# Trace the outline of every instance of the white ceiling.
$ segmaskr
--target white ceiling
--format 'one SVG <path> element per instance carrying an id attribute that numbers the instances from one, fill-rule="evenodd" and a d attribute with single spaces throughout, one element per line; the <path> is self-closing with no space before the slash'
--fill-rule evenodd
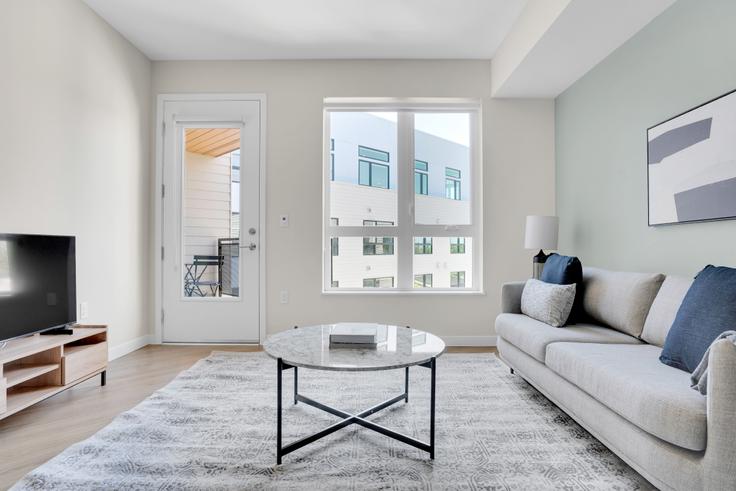
<path id="1" fill-rule="evenodd" d="M 234 60 L 285 59 L 490 59 L 511 28 L 527 0 L 116 0 L 83 0 L 96 12 L 152 60 Z"/>

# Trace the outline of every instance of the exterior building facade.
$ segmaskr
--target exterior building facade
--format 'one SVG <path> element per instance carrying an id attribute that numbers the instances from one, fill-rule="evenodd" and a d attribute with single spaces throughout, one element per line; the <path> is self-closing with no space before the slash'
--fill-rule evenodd
<path id="1" fill-rule="evenodd" d="M 330 219 L 332 225 L 349 226 L 394 226 L 397 219 L 397 125 L 392 113 L 335 112 L 331 114 L 330 135 Z M 470 219 L 470 162 L 469 147 L 422 131 L 414 131 L 414 163 L 415 223 L 431 225 L 445 224 L 449 225 L 468 224 Z M 396 286 L 397 267 L 396 254 L 396 237 L 331 237 L 331 288 L 391 288 Z M 415 288 L 470 288 L 472 284 L 472 239 L 468 237 L 414 237 L 413 275 Z"/>

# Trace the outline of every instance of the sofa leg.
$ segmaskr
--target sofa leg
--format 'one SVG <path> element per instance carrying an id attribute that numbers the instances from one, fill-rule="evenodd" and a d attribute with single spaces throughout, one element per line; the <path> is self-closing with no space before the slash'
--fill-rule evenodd
<path id="1" fill-rule="evenodd" d="M 515 374 L 515 372 L 513 368 L 510 368 L 510 374 L 513 375 Z"/>

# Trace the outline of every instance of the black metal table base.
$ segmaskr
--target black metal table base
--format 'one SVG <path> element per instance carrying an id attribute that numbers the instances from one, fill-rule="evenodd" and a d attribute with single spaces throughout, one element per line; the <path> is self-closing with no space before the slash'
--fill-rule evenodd
<path id="1" fill-rule="evenodd" d="M 434 459 L 435 443 L 435 403 L 436 381 L 436 358 L 432 358 L 427 363 L 417 365 L 431 369 L 430 420 L 430 436 L 429 444 L 395 431 L 373 422 L 364 418 L 402 401 L 409 403 L 409 367 L 405 367 L 405 392 L 356 414 L 349 413 L 319 402 L 298 393 L 298 367 L 286 364 L 280 357 L 277 362 L 277 464 L 282 464 L 282 457 L 296 450 L 314 442 L 350 425 L 356 424 L 412 446 L 429 453 L 430 459 Z M 283 387 L 282 372 L 294 369 L 294 404 L 301 402 L 343 419 L 331 425 L 318 432 L 285 445 L 282 444 L 282 391 Z"/>

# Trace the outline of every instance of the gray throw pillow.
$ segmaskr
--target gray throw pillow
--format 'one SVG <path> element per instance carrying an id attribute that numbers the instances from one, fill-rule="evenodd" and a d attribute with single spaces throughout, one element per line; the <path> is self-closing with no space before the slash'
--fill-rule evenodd
<path id="1" fill-rule="evenodd" d="M 530 317 L 555 327 L 560 327 L 565 324 L 570 314 L 575 298 L 576 284 L 562 285 L 547 283 L 534 279 L 528 279 L 521 296 L 521 312 Z"/>

